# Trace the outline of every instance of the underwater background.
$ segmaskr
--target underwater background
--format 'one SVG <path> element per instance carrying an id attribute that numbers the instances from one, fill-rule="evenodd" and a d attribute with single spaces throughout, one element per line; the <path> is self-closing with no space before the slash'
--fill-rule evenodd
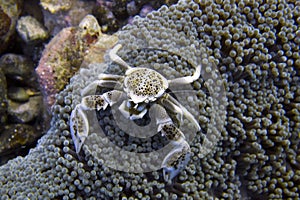
<path id="1" fill-rule="evenodd" d="M 299 47 L 300 43 L 300 2 L 295 0 L 285 1 L 269 0 L 265 1 L 195 0 L 170 1 L 116 0 L 27 0 L 0 1 L 0 157 L 0 199 L 256 199 L 300 199 L 300 81 L 299 77 L 300 63 Z M 87 139 L 80 154 L 76 153 L 69 126 L 70 114 L 82 97 L 82 90 L 103 72 L 123 75 L 124 71 L 109 59 L 107 52 L 118 43 L 124 47 L 117 54 L 132 66 L 145 66 L 160 70 L 169 78 L 192 75 L 195 65 L 201 64 L 201 77 L 191 84 L 187 93 L 173 93 L 195 117 L 202 129 L 191 137 L 188 124 L 179 124 L 187 138 L 192 152 L 190 161 L 171 184 L 164 181 L 161 169 L 136 173 L 128 167 L 127 171 L 117 170 L 105 164 L 105 157 L 110 158 L 112 147 L 100 148 L 97 141 L 102 141 L 96 129 Z M 97 112 L 92 121 L 113 144 L 135 153 L 150 152 L 164 147 L 167 142 L 158 134 L 152 138 L 142 139 L 134 138 L 118 126 L 119 121 L 113 115 L 113 109 Z M 125 158 L 145 169 L 147 156 L 144 163 L 121 153 L 115 157 Z M 95 88 L 96 93 L 103 92 L 101 88 Z"/>

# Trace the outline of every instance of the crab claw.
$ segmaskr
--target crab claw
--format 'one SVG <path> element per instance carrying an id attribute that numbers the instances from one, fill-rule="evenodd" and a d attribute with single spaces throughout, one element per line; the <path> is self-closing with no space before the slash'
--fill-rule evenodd
<path id="1" fill-rule="evenodd" d="M 70 128 L 71 136 L 75 146 L 76 153 L 79 153 L 83 144 L 89 133 L 89 125 L 88 118 L 85 112 L 86 111 L 91 111 L 95 110 L 98 111 L 102 109 L 105 110 L 109 104 L 109 106 L 111 106 L 120 100 L 123 96 L 123 91 L 113 90 L 105 93 L 101 95 L 90 95 L 83 97 L 81 103 L 77 105 L 73 111 L 72 112 L 70 118 Z"/>
<path id="2" fill-rule="evenodd" d="M 70 119 L 70 129 L 72 140 L 73 140 L 76 152 L 77 153 L 79 153 L 83 144 L 85 140 L 88 135 L 89 129 L 88 121 L 86 116 L 82 110 L 80 105 L 77 105 L 73 111 L 72 111 Z"/>
<path id="3" fill-rule="evenodd" d="M 190 159 L 190 146 L 183 138 L 178 141 L 173 141 L 171 142 L 177 146 L 164 158 L 164 159 L 162 163 L 163 173 L 164 180 L 169 183 L 171 183 L 172 179 L 175 177 L 185 168 L 188 163 Z"/>

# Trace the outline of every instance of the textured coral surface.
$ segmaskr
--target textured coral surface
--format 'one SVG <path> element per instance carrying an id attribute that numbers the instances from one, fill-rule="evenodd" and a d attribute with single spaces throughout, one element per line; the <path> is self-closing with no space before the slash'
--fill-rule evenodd
<path id="1" fill-rule="evenodd" d="M 119 34 L 119 41 L 124 46 L 119 55 L 130 64 L 135 66 L 146 65 L 155 68 L 166 66 L 177 71 L 165 72 L 168 77 L 191 75 L 194 64 L 202 63 L 201 77 L 191 86 L 197 91 L 195 100 L 186 98 L 186 107 L 197 116 L 203 132 L 196 135 L 193 141 L 189 141 L 192 151 L 191 160 L 185 170 L 181 172 L 172 185 L 166 184 L 162 177 L 162 170 L 144 173 L 136 173 L 117 171 L 106 166 L 97 156 L 102 150 L 91 144 L 97 135 L 91 135 L 79 156 L 74 151 L 74 146 L 70 136 L 68 121 L 71 111 L 81 100 L 80 90 L 97 78 L 97 74 L 106 70 L 110 73 L 124 73 L 116 65 L 109 62 L 91 65 L 72 78 L 70 84 L 57 97 L 57 102 L 53 109 L 53 116 L 51 129 L 39 142 L 38 146 L 30 151 L 29 156 L 17 158 L 0 167 L 0 192 L 2 199 L 87 199 L 298 199 L 300 191 L 300 113 L 300 82 L 299 78 L 300 62 L 299 52 L 300 38 L 299 26 L 300 20 L 300 8 L 299 1 L 240 1 L 238 2 L 218 0 L 214 1 L 182 1 L 171 7 L 163 7 L 158 11 L 150 13 L 145 19 L 135 18 L 132 24 L 125 27 Z M 142 141 L 133 139 L 115 126 L 115 122 L 111 120 L 109 110 L 97 114 L 97 121 L 104 130 L 105 134 L 117 145 L 124 145 L 129 151 L 132 143 L 140 151 L 150 151 L 163 145 L 165 141 L 158 137 L 145 142 L 151 146 L 143 146 Z M 225 82 L 226 104 L 220 105 L 213 101 Z M 214 66 L 216 66 L 224 81 L 215 81 Z M 218 117 L 214 117 L 216 111 L 223 109 L 227 109 Z M 209 89 L 209 85 L 214 85 L 213 95 Z M 210 137 L 206 143 L 204 142 L 206 137 Z M 224 116 L 226 120 L 223 125 Z"/>

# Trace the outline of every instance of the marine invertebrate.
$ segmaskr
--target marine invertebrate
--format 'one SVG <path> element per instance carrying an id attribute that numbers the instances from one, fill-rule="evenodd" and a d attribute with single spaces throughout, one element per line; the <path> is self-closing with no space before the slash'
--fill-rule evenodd
<path id="1" fill-rule="evenodd" d="M 192 114 L 173 97 L 165 92 L 171 83 L 179 86 L 185 84 L 190 84 L 199 78 L 201 69 L 201 65 L 197 66 L 193 75 L 169 80 L 158 72 L 152 69 L 144 67 L 131 67 L 115 53 L 122 47 L 118 44 L 109 53 L 111 59 L 126 69 L 124 76 L 109 74 L 99 74 L 99 79 L 86 86 L 81 93 L 86 94 L 90 92 L 94 92 L 97 86 L 112 88 L 118 88 L 99 95 L 91 94 L 93 95 L 84 96 L 80 104 L 78 104 L 72 112 L 70 122 L 71 135 L 75 145 L 76 152 L 79 153 L 89 133 L 89 123 L 85 111 L 96 110 L 105 110 L 108 106 L 112 106 L 118 102 L 123 101 L 119 108 L 122 114 L 127 118 L 131 120 L 142 119 L 145 115 L 152 104 L 155 103 L 161 105 L 156 107 L 155 119 L 156 121 L 158 132 L 162 131 L 162 136 L 164 136 L 174 144 L 174 148 L 168 154 L 164 159 L 162 163 L 164 179 L 169 182 L 183 169 L 188 162 L 190 157 L 190 149 L 189 145 L 186 141 L 184 135 L 174 123 L 168 114 L 166 109 L 179 115 L 182 123 L 183 116 L 190 120 L 199 132 L 201 130 L 200 126 Z"/>
<path id="2" fill-rule="evenodd" d="M 206 149 L 212 150 L 203 157 L 200 151 L 204 136 L 199 134 L 190 142 L 191 152 L 191 162 L 178 176 L 174 187 L 181 186 L 180 192 L 169 187 L 164 181 L 160 170 L 144 173 L 136 173 L 113 170 L 105 165 L 105 159 L 97 159 L 97 153 L 105 156 L 110 153 L 110 148 L 94 151 L 93 147 L 98 150 L 97 142 L 101 140 L 93 133 L 88 140 L 89 148 L 82 147 L 81 161 L 77 158 L 70 135 L 68 123 L 71 111 L 81 100 L 80 91 L 87 85 L 97 79 L 97 75 L 105 70 L 122 74 L 121 70 L 114 65 L 107 63 L 91 65 L 72 78 L 71 84 L 57 96 L 57 103 L 53 109 L 54 117 L 52 123 L 52 127 L 28 156 L 15 159 L 0 168 L 0 192 L 3 198 L 28 198 L 99 199 L 136 199 L 247 199 L 299 199 L 299 181 L 300 169 L 299 144 L 300 114 L 299 109 L 300 97 L 299 71 L 300 67 L 298 27 L 299 19 L 299 5 L 297 1 L 271 1 L 181 1 L 177 4 L 168 8 L 164 7 L 142 19 L 137 18 L 121 32 L 119 41 L 124 46 L 118 54 L 129 64 L 142 65 L 146 63 L 158 63 L 153 67 L 161 67 L 165 64 L 175 69 L 182 75 L 190 75 L 192 67 L 182 58 L 188 58 L 192 61 L 199 57 L 204 62 L 200 78 L 192 84 L 198 92 L 196 99 L 186 97 L 185 101 L 193 107 L 198 104 L 199 110 L 196 116 L 204 132 L 209 132 L 218 139 L 216 146 L 207 144 Z M 123 141 L 125 133 L 116 127 L 108 112 L 103 114 L 99 123 L 103 125 L 108 137 L 119 145 L 130 144 L 125 149 L 151 150 L 165 143 L 154 138 L 152 143 L 143 145 L 132 144 L 138 140 L 130 137 Z M 220 119 L 211 117 L 214 110 L 207 86 L 216 82 L 215 92 L 223 81 L 214 81 L 214 69 L 209 61 L 214 61 L 226 84 L 228 106 Z M 225 129 L 214 129 L 225 114 L 226 118 Z M 150 47 L 162 47 L 170 51 L 150 51 Z M 119 158 L 126 157 L 126 154 L 119 154 Z M 217 110 L 223 110 L 221 104 Z M 200 54 L 199 49 L 205 49 Z M 204 80 L 204 76 L 210 77 Z"/>

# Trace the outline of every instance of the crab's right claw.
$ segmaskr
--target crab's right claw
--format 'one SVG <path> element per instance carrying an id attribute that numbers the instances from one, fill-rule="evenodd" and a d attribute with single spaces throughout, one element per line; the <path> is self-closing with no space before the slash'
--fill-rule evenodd
<path id="1" fill-rule="evenodd" d="M 177 144 L 177 148 L 173 149 L 164 159 L 162 163 L 163 173 L 164 180 L 169 183 L 171 183 L 172 179 L 178 175 L 186 166 L 188 163 L 190 159 L 190 147 L 188 143 L 183 139 L 179 141 L 176 141 Z"/>
<path id="2" fill-rule="evenodd" d="M 88 121 L 86 116 L 84 112 L 82 110 L 80 106 L 78 104 L 72 112 L 70 118 L 70 129 L 72 140 L 73 140 L 76 152 L 77 153 L 79 153 L 83 144 L 85 140 L 88 135 L 89 129 Z"/>

